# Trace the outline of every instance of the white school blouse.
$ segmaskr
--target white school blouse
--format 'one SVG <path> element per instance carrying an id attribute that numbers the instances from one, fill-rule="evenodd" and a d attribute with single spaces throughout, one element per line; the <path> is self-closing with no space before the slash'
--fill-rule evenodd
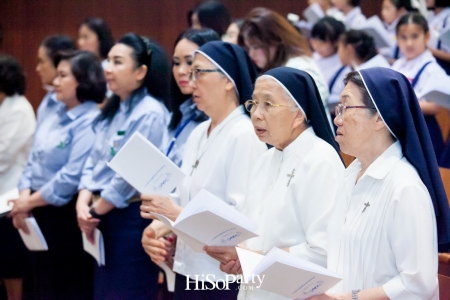
<path id="1" fill-rule="evenodd" d="M 426 63 L 431 61 L 431 63 L 426 66 L 414 88 L 416 95 L 422 95 L 424 91 L 436 84 L 434 83 L 439 83 L 440 88 L 444 86 L 448 87 L 447 91 L 450 96 L 450 78 L 438 63 L 430 51 L 426 50 L 425 52 L 413 59 L 408 61 L 405 57 L 400 58 L 393 64 L 392 69 L 396 71 L 401 73 L 407 77 L 411 83 L 419 71 Z M 449 83 L 448 85 L 442 84 L 442 81 L 446 81 Z M 424 99 L 419 99 L 419 101 L 424 101 Z"/>
<path id="2" fill-rule="evenodd" d="M 358 29 L 358 27 L 366 21 L 366 18 L 364 14 L 363 15 L 360 6 L 356 6 L 349 12 L 345 16 L 345 23 L 347 30 L 352 29 Z"/>
<path id="3" fill-rule="evenodd" d="M 250 172 L 257 160 L 267 149 L 266 145 L 258 140 L 250 119 L 245 113 L 242 104 L 229 115 L 207 136 L 207 132 L 212 120 L 207 120 L 196 127 L 187 140 L 181 169 L 187 176 L 178 187 L 174 197 L 183 208 L 201 189 L 205 189 L 236 209 L 241 211 L 250 179 Z M 192 276 L 199 275 L 199 280 L 206 280 L 205 276 L 209 274 L 215 275 L 214 281 L 226 279 L 225 274 L 219 268 L 219 262 L 204 253 L 195 252 L 184 243 L 182 239 L 178 237 L 173 270 L 179 274 Z M 198 159 L 199 163 L 193 171 L 193 166 Z"/>
<path id="4" fill-rule="evenodd" d="M 438 299 L 438 261 L 436 221 L 431 198 L 416 170 L 403 155 L 400 143 L 397 141 L 372 163 L 355 185 L 356 179 L 361 169 L 360 161 L 356 159 L 345 171 L 345 188 L 335 205 L 335 209 L 328 225 L 328 268 L 342 275 L 344 279 L 333 288 L 333 292 L 348 292 L 359 289 L 363 290 L 381 286 L 391 300 Z"/>
<path id="5" fill-rule="evenodd" d="M 25 97 L 16 94 L 16 95 L 6 97 L 0 105 L 0 126 L 1 130 L 0 137 L 0 195 L 16 187 L 21 176 L 23 170 L 26 165 L 29 152 L 32 145 L 34 132 L 36 124 L 36 120 L 33 108 Z"/>
<path id="6" fill-rule="evenodd" d="M 313 58 L 318 67 L 325 79 L 329 86 L 331 80 L 333 79 L 335 75 L 342 66 L 339 56 L 337 53 L 325 58 L 321 56 L 316 52 L 313 53 Z"/>
<path id="7" fill-rule="evenodd" d="M 430 38 L 428 42 L 428 46 L 435 49 L 438 47 L 439 39 L 439 35 L 446 29 L 450 28 L 450 7 L 444 8 L 437 16 L 434 12 L 427 17 L 430 33 Z M 450 53 L 450 45 L 441 42 L 440 50 Z M 445 27 L 443 26 L 445 22 Z"/>
<path id="8" fill-rule="evenodd" d="M 337 194 L 341 192 L 344 181 L 344 166 L 335 149 L 323 140 L 316 136 L 313 128 L 308 128 L 282 151 L 272 148 L 261 157 L 253 170 L 245 204 L 243 212 L 258 224 L 258 232 L 259 236 L 246 241 L 246 246 L 253 250 L 269 250 L 273 247 L 284 248 L 289 248 L 290 253 L 319 265 L 326 267 L 327 246 L 326 233 L 328 223 Z M 240 290 L 238 299 L 288 299 L 279 295 L 259 289 L 252 290 L 244 288 Z"/>
<path id="9" fill-rule="evenodd" d="M 378 54 L 366 62 L 358 66 L 355 66 L 355 70 L 359 70 L 371 68 L 376 67 L 380 67 L 389 68 L 391 67 L 389 63 L 381 54 Z"/>

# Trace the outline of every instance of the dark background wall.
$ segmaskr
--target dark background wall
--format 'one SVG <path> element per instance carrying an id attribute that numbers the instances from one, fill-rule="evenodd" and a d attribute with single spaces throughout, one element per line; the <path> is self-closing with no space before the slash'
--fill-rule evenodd
<path id="1" fill-rule="evenodd" d="M 126 33 L 131 31 L 154 38 L 165 47 L 169 55 L 171 55 L 174 40 L 179 33 L 187 27 L 186 15 L 190 8 L 197 4 L 199 0 L 0 0 L 0 23 L 3 30 L 3 40 L 0 46 L 0 52 L 13 55 L 19 59 L 23 66 L 26 73 L 28 86 L 26 96 L 36 109 L 45 93 L 35 72 L 37 48 L 46 36 L 52 34 L 66 34 L 76 38 L 78 25 L 84 18 L 93 16 L 102 18 L 109 24 L 116 39 Z M 261 6 L 273 9 L 285 16 L 290 12 L 300 15 L 307 5 L 307 0 L 224 0 L 233 18 L 243 18 L 254 7 Z M 362 0 L 362 12 L 367 16 L 380 13 L 381 0 Z"/>

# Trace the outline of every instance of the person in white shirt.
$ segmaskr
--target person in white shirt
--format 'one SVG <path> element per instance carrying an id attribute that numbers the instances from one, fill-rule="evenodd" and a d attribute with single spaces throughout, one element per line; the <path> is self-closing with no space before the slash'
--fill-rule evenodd
<path id="1" fill-rule="evenodd" d="M 342 65 L 338 53 L 339 38 L 345 31 L 345 26 L 342 22 L 338 21 L 331 17 L 324 17 L 315 24 L 311 31 L 310 43 L 314 51 L 313 58 L 327 81 L 329 89 L 329 97 L 327 102 L 330 113 L 332 116 L 334 113 L 334 107 L 339 101 L 339 95 L 342 89 L 335 89 L 340 85 L 338 80 L 342 81 L 346 67 Z"/>
<path id="2" fill-rule="evenodd" d="M 17 187 L 23 169 L 26 165 L 29 151 L 32 145 L 33 138 L 36 122 L 34 111 L 31 105 L 24 96 L 26 84 L 25 77 L 22 68 L 19 63 L 14 57 L 6 55 L 0 55 L 0 127 L 2 131 L 0 135 L 0 195 L 1 195 Z M 13 226 L 12 219 L 4 217 L 0 217 L 0 254 L 0 279 L 4 282 L 9 299 L 22 299 L 22 278 L 24 274 L 24 259 L 25 249 L 17 231 Z"/>
<path id="3" fill-rule="evenodd" d="M 383 21 L 389 35 L 389 40 L 396 42 L 396 27 L 400 18 L 408 12 L 417 11 L 417 8 L 414 8 L 411 3 L 411 0 L 383 0 L 381 13 L 381 17 Z M 387 59 L 392 63 L 400 57 L 400 51 L 397 43 L 393 43 L 393 47 L 387 47 L 379 49 L 380 53 Z"/>
<path id="4" fill-rule="evenodd" d="M 394 70 L 383 68 L 373 68 L 349 73 L 345 80 L 346 85 L 341 96 L 342 104 L 337 107 L 335 123 L 338 127 L 336 139 L 344 153 L 355 156 L 356 160 L 345 171 L 345 185 L 342 189 L 328 226 L 328 268 L 343 276 L 343 280 L 326 294 L 310 298 L 307 300 L 348 299 L 370 300 L 423 299 L 438 299 L 438 243 L 447 251 L 450 240 L 450 211 L 430 140 L 416 96 L 407 78 Z"/>
<path id="5" fill-rule="evenodd" d="M 325 106 L 329 94 L 327 82 L 312 57 L 310 47 L 307 41 L 284 17 L 272 10 L 260 7 L 252 10 L 246 18 L 242 26 L 239 39 L 239 43 L 248 53 L 252 60 L 260 70 L 261 74 L 270 69 L 281 66 L 285 66 L 299 69 L 309 73 L 313 78 L 318 88 L 322 100 Z M 332 126 L 331 117 L 330 120 L 330 126 Z"/>
<path id="6" fill-rule="evenodd" d="M 450 75 L 450 45 L 444 43 L 439 39 L 439 35 L 441 34 L 450 27 L 450 2 L 447 0 L 427 0 L 427 6 L 433 8 L 434 12 L 428 16 L 428 22 L 431 34 L 429 39 L 428 44 L 429 49 L 435 57 L 440 65 L 444 68 L 448 75 Z"/>
<path id="7" fill-rule="evenodd" d="M 195 51 L 190 82 L 193 89 L 193 99 L 199 109 L 209 116 L 210 120 L 204 122 L 195 128 L 187 140 L 181 169 L 187 176 L 177 188 L 176 194 L 169 198 L 155 195 L 142 195 L 141 217 L 151 218 L 153 212 L 165 215 L 172 220 L 176 219 L 181 210 L 201 189 L 205 189 L 238 210 L 242 210 L 248 185 L 251 179 L 250 172 L 257 159 L 267 150 L 266 145 L 258 140 L 250 120 L 242 104 L 251 97 L 252 87 L 256 78 L 256 70 L 250 59 L 240 46 L 219 41 L 213 41 L 205 44 Z M 175 299 L 234 299 L 237 295 L 238 283 L 229 284 L 229 290 L 212 289 L 210 283 L 205 281 L 205 276 L 209 275 L 212 281 L 226 280 L 226 274 L 221 271 L 216 261 L 204 253 L 195 252 L 184 243 L 182 239 L 178 238 L 176 248 L 174 266 L 173 270 L 176 272 Z M 143 247 L 155 263 L 165 261 L 165 244 L 157 239 L 169 231 L 161 222 L 156 220 L 143 233 Z M 195 276 L 200 280 L 199 284 L 213 290 L 194 290 Z"/>
<path id="8" fill-rule="evenodd" d="M 381 67 L 390 68 L 390 64 L 388 62 L 382 55 L 378 54 L 373 38 L 365 32 L 361 30 L 350 30 L 341 36 L 338 51 L 342 64 L 350 67 L 354 70 L 358 70 L 376 67 Z"/>
<path id="9" fill-rule="evenodd" d="M 254 129 L 260 140 L 274 146 L 259 159 L 253 168 L 243 212 L 258 224 L 258 237 L 245 241 L 242 247 L 263 255 L 273 247 L 277 247 L 316 264 L 326 267 L 326 230 L 335 200 L 343 183 L 344 166 L 338 153 L 338 149 L 331 130 L 327 125 L 325 110 L 312 77 L 303 71 L 286 67 L 278 67 L 263 74 L 256 82 L 252 100 L 246 101 L 246 108 L 250 111 Z M 240 264 L 235 247 L 212 247 L 208 246 L 204 248 L 210 256 L 218 260 L 221 269 L 231 274 L 241 273 Z M 284 297 L 259 289 L 251 289 L 241 286 L 238 299 L 287 299 Z"/>
<path id="10" fill-rule="evenodd" d="M 447 88 L 447 92 L 450 96 L 450 78 L 436 61 L 431 51 L 427 49 L 427 42 L 430 37 L 430 33 L 427 24 L 426 20 L 420 13 L 412 13 L 402 17 L 399 22 L 397 28 L 398 44 L 400 49 L 404 56 L 395 62 L 392 69 L 401 73 L 409 79 L 414 90 L 417 96 L 422 97 L 426 91 L 431 90 L 438 82 L 441 87 Z M 419 103 L 425 118 L 433 144 L 434 151 L 438 160 L 440 158 L 444 148 L 444 142 L 442 136 L 441 130 L 435 116 L 440 111 L 440 107 L 436 103 L 428 101 L 426 99 L 420 98 Z"/>
<path id="11" fill-rule="evenodd" d="M 365 21 L 366 21 L 366 17 L 362 14 L 360 6 L 360 0 L 332 0 L 333 5 L 344 14 L 345 18 L 345 24 L 348 30 L 356 27 Z"/>

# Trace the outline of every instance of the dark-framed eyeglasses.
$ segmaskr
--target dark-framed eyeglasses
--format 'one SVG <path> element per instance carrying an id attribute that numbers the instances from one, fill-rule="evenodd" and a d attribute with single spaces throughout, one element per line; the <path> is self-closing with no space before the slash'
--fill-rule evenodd
<path id="1" fill-rule="evenodd" d="M 364 106 L 346 106 L 342 104 L 338 104 L 335 108 L 335 115 L 338 116 L 342 116 L 343 113 L 345 109 L 358 108 L 363 108 L 370 109 L 370 107 Z"/>
<path id="2" fill-rule="evenodd" d="M 195 68 L 197 69 L 193 69 L 189 74 L 189 81 L 194 81 L 194 82 L 198 80 L 198 73 L 208 73 L 217 72 L 221 73 L 223 72 L 219 69 L 203 69 Z"/>

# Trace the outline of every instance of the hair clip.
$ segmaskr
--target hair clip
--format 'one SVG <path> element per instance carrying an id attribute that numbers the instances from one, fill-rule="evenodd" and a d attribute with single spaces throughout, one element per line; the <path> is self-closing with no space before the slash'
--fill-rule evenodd
<path id="1" fill-rule="evenodd" d="M 150 55 L 152 51 L 151 47 L 151 43 L 149 39 L 148 38 L 144 36 L 140 36 L 141 40 L 143 41 L 146 46 L 148 56 L 149 55 Z"/>

